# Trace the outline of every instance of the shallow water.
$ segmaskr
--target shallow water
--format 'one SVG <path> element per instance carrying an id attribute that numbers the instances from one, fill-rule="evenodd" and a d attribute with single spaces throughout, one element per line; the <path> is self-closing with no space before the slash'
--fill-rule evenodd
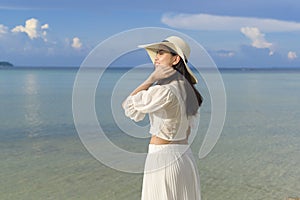
<path id="1" fill-rule="evenodd" d="M 0 103 L 1 107 L 0 124 L 0 157 L 1 161 L 0 182 L 0 199 L 139 199 L 141 190 L 142 174 L 134 174 L 121 172 L 106 166 L 94 158 L 85 148 L 81 142 L 74 125 L 72 111 L 72 91 L 77 69 L 13 69 L 11 70 L 0 70 Z M 199 87 L 205 99 L 201 112 L 201 119 L 198 134 L 192 144 L 200 174 L 202 199 L 243 199 L 247 200 L 270 199 L 276 199 L 281 200 L 289 196 L 300 196 L 300 187 L 299 183 L 300 171 L 299 165 L 300 141 L 299 129 L 300 109 L 299 105 L 300 71 L 222 71 L 222 76 L 225 85 L 227 98 L 227 114 L 224 128 L 218 143 L 210 154 L 202 160 L 198 159 L 197 155 L 209 122 L 211 110 L 209 96 L 205 84 Z M 129 137 L 122 132 L 114 122 L 114 117 L 111 113 L 111 106 L 108 106 L 114 88 L 112 86 L 125 74 L 126 70 L 111 70 L 106 73 L 98 85 L 96 97 L 96 107 L 98 118 L 106 134 L 111 141 L 123 149 L 136 152 L 146 152 L 148 139 L 142 139 Z M 114 97 L 121 100 L 128 91 L 142 80 L 147 73 L 140 71 L 136 71 L 131 75 L 130 82 L 122 82 L 121 86 L 122 90 L 117 92 Z"/>

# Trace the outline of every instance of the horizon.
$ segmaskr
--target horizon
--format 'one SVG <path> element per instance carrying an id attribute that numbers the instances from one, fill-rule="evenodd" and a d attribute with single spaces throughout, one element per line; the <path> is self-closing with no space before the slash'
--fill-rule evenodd
<path id="1" fill-rule="evenodd" d="M 239 66 L 233 67 L 227 66 L 229 67 L 217 67 L 217 69 L 222 70 L 235 70 L 233 69 L 242 70 L 277 70 L 275 69 L 282 70 L 294 70 L 292 69 L 300 70 L 300 66 L 285 67 L 281 66 L 269 67 L 263 67 Z M 74 69 L 78 69 L 82 67 L 83 66 L 45 66 L 31 66 L 27 65 L 17 66 L 1 66 L 0 64 L 0 69 L 17 69 L 15 68 L 22 69 L 20 68 L 27 69 L 36 68 L 36 69 L 40 68 L 49 69 L 57 69 L 62 68 L 60 69 L 65 69 L 69 68 L 69 69 L 73 68 Z M 92 67 L 88 67 L 84 66 L 83 68 L 88 69 L 127 69 L 137 68 L 134 66 L 116 66 L 102 67 L 98 66 Z M 199 69 L 204 70 L 215 70 L 215 68 L 209 67 L 199 67 Z M 139 67 L 139 69 L 151 69 L 151 67 L 143 66 L 145 67 Z M 193 72 L 195 69 L 196 68 L 192 68 Z"/>

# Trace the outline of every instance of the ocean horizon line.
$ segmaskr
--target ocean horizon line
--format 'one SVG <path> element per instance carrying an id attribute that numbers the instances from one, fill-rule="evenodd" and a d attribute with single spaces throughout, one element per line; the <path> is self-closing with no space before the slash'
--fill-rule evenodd
<path id="1" fill-rule="evenodd" d="M 300 70 L 300 66 L 298 67 L 217 67 L 218 70 L 223 71 L 296 71 Z M 0 67 L 0 71 L 2 69 L 41 69 L 68 69 L 72 69 L 77 70 L 83 66 L 14 66 L 12 67 Z M 101 69 L 106 68 L 104 69 L 120 70 L 124 69 L 125 70 L 131 69 L 136 67 L 124 66 L 114 66 L 104 67 L 96 66 L 92 66 L 88 67 L 86 66 L 83 68 L 88 69 Z M 208 67 L 201 67 L 197 69 L 208 71 L 215 70 L 216 70 L 216 68 Z M 139 69 L 150 69 L 150 67 L 139 67 Z"/>

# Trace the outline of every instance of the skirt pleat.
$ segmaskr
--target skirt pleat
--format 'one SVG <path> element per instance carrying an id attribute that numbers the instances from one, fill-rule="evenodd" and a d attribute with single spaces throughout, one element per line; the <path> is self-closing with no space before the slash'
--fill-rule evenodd
<path id="1" fill-rule="evenodd" d="M 156 145 L 150 144 L 145 166 L 143 181 L 142 194 L 142 200 L 201 200 L 200 189 L 200 181 L 198 172 L 191 149 L 190 149 L 189 145 L 176 144 Z"/>

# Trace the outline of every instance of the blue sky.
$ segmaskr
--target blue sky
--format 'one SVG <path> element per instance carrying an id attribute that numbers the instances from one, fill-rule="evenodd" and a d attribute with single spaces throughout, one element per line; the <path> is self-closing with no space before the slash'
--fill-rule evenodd
<path id="1" fill-rule="evenodd" d="M 188 35 L 200 43 L 209 53 L 219 67 L 300 67 L 300 2 L 293 0 L 264 0 L 225 0 L 193 0 L 189 1 L 169 0 L 154 0 L 150 1 L 134 0 L 112 0 L 108 1 L 96 0 L 75 1 L 67 0 L 1 0 L 0 7 L 0 60 L 9 61 L 18 66 L 79 66 L 90 51 L 102 41 L 111 36 L 120 32 L 135 28 L 148 27 L 158 27 L 174 29 Z"/>

